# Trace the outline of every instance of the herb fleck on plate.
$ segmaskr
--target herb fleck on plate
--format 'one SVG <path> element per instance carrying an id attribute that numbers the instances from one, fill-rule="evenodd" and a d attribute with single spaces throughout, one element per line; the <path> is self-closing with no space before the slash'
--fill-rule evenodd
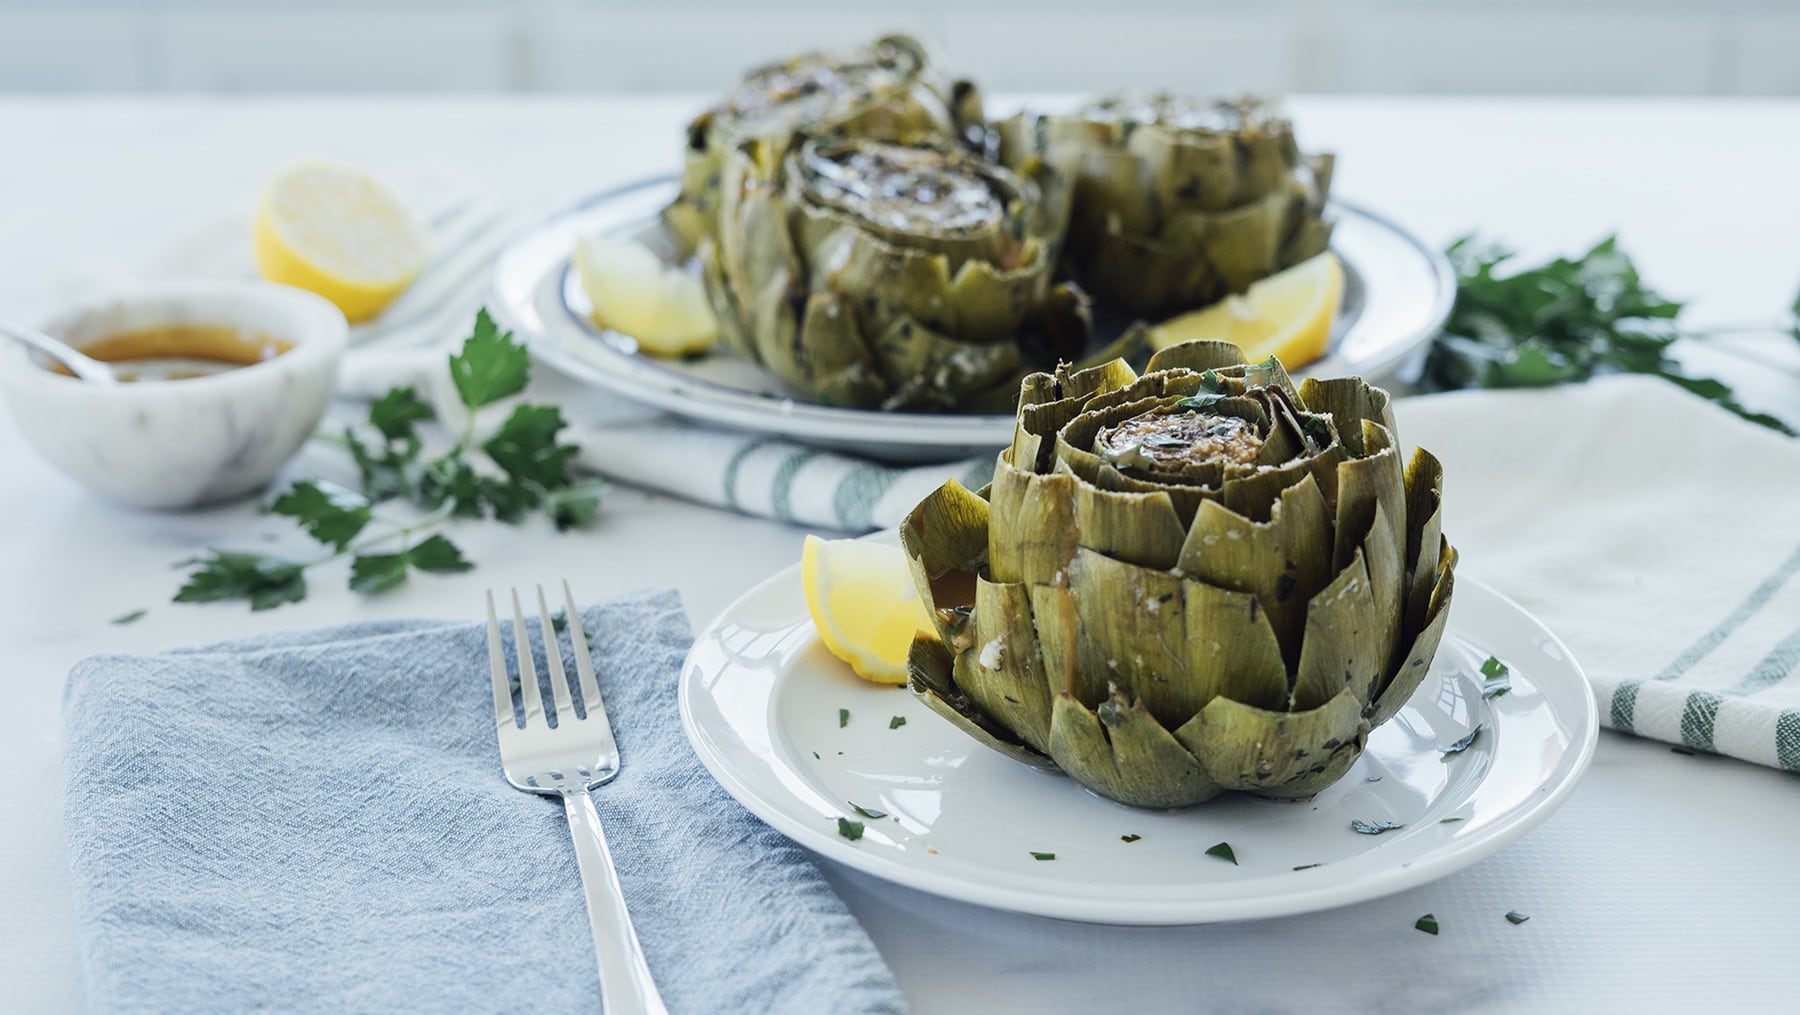
<path id="1" fill-rule="evenodd" d="M 1031 855 L 1035 860 L 1042 861 L 1049 861 L 1057 859 L 1055 852 L 1045 852 L 1031 851 Z"/>
<path id="2" fill-rule="evenodd" d="M 863 817 L 871 819 L 880 819 L 888 816 L 886 812 L 865 808 L 850 801 L 850 805 L 854 811 Z"/>
<path id="3" fill-rule="evenodd" d="M 1121 841 L 1128 843 L 1132 843 L 1141 840 L 1142 836 L 1135 834 L 1127 834 L 1121 836 Z"/>
<path id="4" fill-rule="evenodd" d="M 1490 699 L 1504 694 L 1511 690 L 1509 667 L 1494 656 L 1490 656 L 1480 665 L 1480 672 L 1485 679 L 1482 691 L 1482 699 Z"/>
<path id="5" fill-rule="evenodd" d="M 853 841 L 859 840 L 863 835 L 865 826 L 862 822 L 850 820 L 840 817 L 837 821 L 838 834 L 847 839 Z"/>
<path id="6" fill-rule="evenodd" d="M 889 728 L 890 730 L 899 728 L 905 725 L 907 721 L 905 717 L 901 716 L 894 716 L 890 719 Z"/>
<path id="7" fill-rule="evenodd" d="M 1299 865 L 1292 868 L 1295 871 L 1301 871 L 1316 868 L 1324 865 L 1321 863 L 1311 863 L 1307 864 Z"/>
<path id="8" fill-rule="evenodd" d="M 145 616 L 148 611 L 145 609 L 137 609 L 110 619 L 111 625 L 121 626 L 131 624 Z"/>
<path id="9" fill-rule="evenodd" d="M 1353 819 L 1349 825 L 1352 830 L 1360 834 L 1369 835 L 1378 835 L 1389 831 L 1403 828 L 1404 824 L 1384 820 L 1368 821 L 1361 819 Z"/>
<path id="10" fill-rule="evenodd" d="M 1220 842 L 1204 851 L 1206 855 L 1224 860 L 1234 865 L 1238 865 L 1233 848 L 1226 842 Z"/>
<path id="11" fill-rule="evenodd" d="M 850 714 L 848 709 L 840 708 L 838 711 L 838 725 L 840 729 L 845 728 L 849 720 Z"/>
<path id="12" fill-rule="evenodd" d="M 1506 913 L 1505 918 L 1508 922 L 1514 925 L 1518 925 L 1530 919 L 1529 915 L 1523 913 L 1515 910 Z"/>
<path id="13" fill-rule="evenodd" d="M 1433 914 L 1428 913 L 1420 917 L 1415 924 L 1415 929 L 1434 936 L 1438 935 L 1439 931 L 1439 926 L 1438 922 Z"/>
<path id="14" fill-rule="evenodd" d="M 1440 749 L 1440 756 L 1446 758 L 1460 753 L 1466 750 L 1475 743 L 1485 728 L 1484 724 L 1479 724 L 1464 737 Z"/>

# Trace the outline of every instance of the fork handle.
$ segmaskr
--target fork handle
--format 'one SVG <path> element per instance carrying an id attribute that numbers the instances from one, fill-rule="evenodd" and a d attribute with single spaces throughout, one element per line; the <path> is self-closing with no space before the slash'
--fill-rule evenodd
<path id="1" fill-rule="evenodd" d="M 599 970 L 603 1010 L 608 1015 L 666 1015 L 666 1010 L 654 983 L 627 910 L 625 899 L 598 815 L 588 790 L 581 788 L 562 792 L 566 813 L 578 859 Z"/>

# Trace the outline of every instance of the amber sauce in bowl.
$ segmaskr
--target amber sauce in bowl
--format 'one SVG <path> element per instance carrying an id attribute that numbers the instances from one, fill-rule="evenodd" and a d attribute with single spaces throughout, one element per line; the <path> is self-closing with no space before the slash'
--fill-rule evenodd
<path id="1" fill-rule="evenodd" d="M 290 341 L 231 325 L 198 323 L 178 323 L 114 333 L 80 343 L 79 348 L 86 356 L 114 365 L 115 376 L 122 382 L 171 381 L 208 376 L 269 361 L 293 348 Z M 56 373 L 73 376 L 64 365 L 52 362 L 48 367 Z"/>

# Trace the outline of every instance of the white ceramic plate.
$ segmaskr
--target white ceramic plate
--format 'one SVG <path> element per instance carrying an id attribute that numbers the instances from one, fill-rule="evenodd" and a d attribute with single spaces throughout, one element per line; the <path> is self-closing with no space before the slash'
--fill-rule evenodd
<path id="1" fill-rule="evenodd" d="M 946 460 L 995 449 L 1011 440 L 1012 416 L 899 413 L 816 405 L 793 397 L 752 362 L 725 351 L 692 361 L 673 361 L 640 355 L 631 337 L 593 325 L 590 305 L 569 260 L 580 235 L 632 234 L 667 254 L 670 248 L 658 215 L 678 190 L 675 177 L 656 177 L 596 195 L 512 240 L 496 260 L 491 307 L 505 325 L 527 341 L 541 361 L 583 383 L 703 422 L 902 461 Z M 1345 296 L 1327 357 L 1301 374 L 1382 376 L 1405 363 L 1437 334 L 1448 314 L 1454 294 L 1454 273 L 1440 254 L 1388 220 L 1350 204 L 1332 202 L 1337 222 L 1331 243 L 1346 268 Z"/>
<path id="2" fill-rule="evenodd" d="M 698 637 L 680 679 L 680 706 L 686 733 L 708 769 L 744 806 L 806 848 L 894 883 L 958 900 L 1042 916 L 1119 924 L 1188 924 L 1295 914 L 1366 900 L 1428 882 L 1485 857 L 1537 825 L 1565 799 L 1589 763 L 1597 738 L 1597 711 L 1580 668 L 1557 639 L 1517 605 L 1475 581 L 1459 580 L 1448 631 L 1427 681 L 1399 715 L 1372 734 L 1365 754 L 1341 781 L 1309 802 L 1277 802 L 1229 794 L 1185 811 L 1144 811 L 1094 796 L 1068 778 L 1035 771 L 975 743 L 902 690 L 862 682 L 823 648 L 807 615 L 797 566 L 776 574 L 733 604 Z M 1511 692 L 1484 701 L 1479 665 L 1492 654 L 1511 666 Z M 1399 822 L 1405 827 L 1377 835 L 1358 834 L 1349 825 L 1355 820 Z M 1480 723 L 1484 730 L 1467 750 L 1445 757 L 1439 752 Z M 865 823 L 860 841 L 838 835 L 839 817 Z M 1219 841 L 1231 844 L 1237 865 L 1205 854 Z M 858 816 L 851 803 L 890 815 L 879 820 Z"/>

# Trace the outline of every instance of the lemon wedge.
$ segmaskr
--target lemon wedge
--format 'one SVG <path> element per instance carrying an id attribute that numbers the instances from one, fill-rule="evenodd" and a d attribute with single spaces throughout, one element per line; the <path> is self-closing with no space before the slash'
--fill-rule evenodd
<path id="1" fill-rule="evenodd" d="M 1273 355 L 1290 370 L 1323 357 L 1343 291 L 1343 270 L 1335 254 L 1327 251 L 1253 284 L 1243 295 L 1231 295 L 1213 305 L 1168 320 L 1151 329 L 1151 344 L 1158 350 L 1182 342 L 1202 339 L 1231 341 L 1239 346 L 1246 362 L 1255 363 Z"/>
<path id="2" fill-rule="evenodd" d="M 422 223 L 387 184 L 354 167 L 326 162 L 300 162 L 278 171 L 265 184 L 255 216 L 253 231 L 255 258 L 264 279 L 312 291 L 338 306 L 351 322 L 366 320 L 383 311 L 421 273 L 429 257 L 429 237 Z"/>
<path id="3" fill-rule="evenodd" d="M 802 578 L 808 610 L 828 651 L 848 663 L 858 676 L 875 683 L 902 684 L 907 681 L 907 655 L 916 632 L 934 629 L 929 616 L 918 595 L 905 556 L 898 546 L 855 540 L 827 540 L 809 535 L 805 540 L 802 559 Z"/>
<path id="4" fill-rule="evenodd" d="M 720 329 L 700 279 L 664 261 L 642 243 L 622 237 L 592 236 L 579 240 L 573 262 L 593 308 L 593 318 L 600 327 L 612 328 L 636 340 L 641 350 L 653 355 L 671 357 L 695 354 L 711 348 L 719 338 Z"/>

